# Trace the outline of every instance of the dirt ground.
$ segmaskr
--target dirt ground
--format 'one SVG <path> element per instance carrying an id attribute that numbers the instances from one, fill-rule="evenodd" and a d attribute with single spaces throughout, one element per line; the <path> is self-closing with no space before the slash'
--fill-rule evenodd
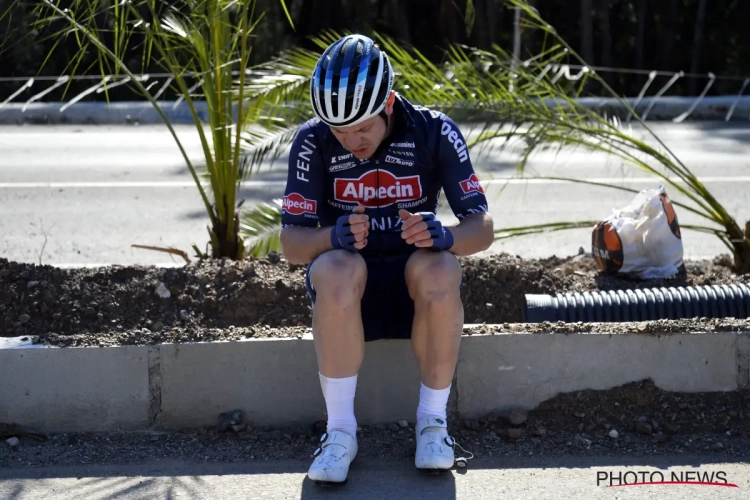
<path id="1" fill-rule="evenodd" d="M 548 400 L 529 412 L 492 413 L 475 419 L 458 419 L 449 414 L 449 430 L 461 447 L 480 459 L 494 456 L 527 457 L 532 455 L 548 457 L 599 456 L 715 455 L 718 460 L 747 458 L 750 448 L 750 392 L 744 390 L 721 393 L 676 393 L 659 390 L 651 381 L 645 380 L 604 391 L 585 390 L 562 394 Z M 312 454 L 325 427 L 324 420 L 293 427 L 257 427 L 243 419 L 237 430 L 222 431 L 218 414 L 216 425 L 205 428 L 169 431 L 49 434 L 42 441 L 22 436 L 16 446 L 11 447 L 1 441 L 11 433 L 0 436 L 0 468 L 31 466 L 106 464 L 134 464 L 142 462 L 179 461 L 186 463 L 293 460 L 312 461 Z M 414 453 L 414 419 L 370 425 L 361 425 L 357 433 L 360 456 L 368 458 L 411 461 Z M 457 455 L 467 456 L 457 449 Z"/>
<path id="2" fill-rule="evenodd" d="M 119 266 L 103 268 L 63 270 L 58 268 L 0 260 L 0 337 L 33 336 L 41 342 L 62 345 L 96 345 L 141 344 L 277 336 L 302 336 L 311 326 L 311 305 L 304 286 L 306 266 L 293 266 L 278 255 L 272 254 L 265 258 L 238 262 L 223 260 L 197 262 L 178 268 L 161 268 L 142 266 Z M 726 256 L 710 261 L 687 261 L 684 272 L 665 280 L 633 280 L 600 274 L 591 255 L 583 253 L 572 257 L 531 260 L 505 254 L 482 258 L 460 258 L 464 274 L 461 288 L 466 323 L 493 323 L 508 331 L 570 328 L 570 325 L 512 325 L 523 322 L 523 303 L 525 294 L 678 286 L 750 283 L 750 275 L 740 276 L 730 271 Z M 731 330 L 750 328 L 749 321 L 712 320 L 706 325 L 697 320 L 677 322 L 664 321 L 641 324 L 642 331 L 657 329 L 705 328 Z M 577 330 L 603 327 L 576 325 Z M 612 330 L 632 327 L 609 325 Z"/>

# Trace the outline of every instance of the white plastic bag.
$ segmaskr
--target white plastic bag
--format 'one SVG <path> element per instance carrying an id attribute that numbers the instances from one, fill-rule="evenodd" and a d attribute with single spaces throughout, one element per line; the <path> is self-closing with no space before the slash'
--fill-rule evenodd
<path id="1" fill-rule="evenodd" d="M 663 186 L 656 189 L 646 189 L 640 192 L 629 205 L 619 210 L 614 210 L 609 217 L 597 223 L 592 233 L 592 255 L 603 271 L 612 274 L 621 274 L 643 279 L 664 278 L 675 275 L 683 262 L 683 247 L 680 228 L 676 214 Z"/>

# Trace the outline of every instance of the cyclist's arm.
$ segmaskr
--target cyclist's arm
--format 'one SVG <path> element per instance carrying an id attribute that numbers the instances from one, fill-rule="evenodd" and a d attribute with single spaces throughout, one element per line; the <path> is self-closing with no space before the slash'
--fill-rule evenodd
<path id="1" fill-rule="evenodd" d="M 485 195 L 471 161 L 464 137 L 453 120 L 443 114 L 439 121 L 440 131 L 437 149 L 437 159 L 444 192 L 454 214 L 459 220 L 459 224 L 450 228 L 454 238 L 454 245 L 449 251 L 458 256 L 468 256 L 489 249 L 494 239 L 493 222 Z"/>
<path id="2" fill-rule="evenodd" d="M 282 209 L 282 226 L 280 241 L 284 257 L 292 264 L 303 264 L 311 262 L 316 256 L 332 248 L 330 241 L 331 227 L 318 227 L 324 195 L 324 168 L 309 123 L 301 127 L 292 144 L 290 151 L 287 182 L 284 195 L 284 205 Z"/>
<path id="3" fill-rule="evenodd" d="M 282 229 L 280 239 L 283 256 L 292 264 L 306 264 L 312 262 L 313 259 L 325 251 L 332 250 L 331 239 L 331 226 L 320 228 L 297 226 L 287 226 Z"/>

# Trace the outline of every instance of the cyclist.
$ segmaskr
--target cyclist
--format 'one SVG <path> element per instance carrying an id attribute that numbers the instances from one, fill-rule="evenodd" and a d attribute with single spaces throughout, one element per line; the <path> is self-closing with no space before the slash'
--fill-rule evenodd
<path id="1" fill-rule="evenodd" d="M 282 214 L 281 242 L 284 256 L 293 264 L 310 263 L 305 281 L 313 306 L 312 326 L 322 391 L 327 409 L 327 428 L 307 476 L 316 481 L 339 483 L 346 481 L 350 463 L 357 455 L 357 422 L 353 411 L 357 377 L 364 355 L 365 342 L 388 338 L 410 339 L 421 378 L 420 397 L 416 415 L 416 441 L 415 466 L 420 469 L 450 469 L 454 463 L 453 443 L 447 431 L 446 411 L 462 333 L 463 309 L 459 290 L 462 274 L 457 256 L 468 256 L 487 249 L 493 241 L 493 225 L 482 186 L 473 169 L 465 141 L 454 121 L 444 114 L 410 102 L 393 91 L 394 73 L 388 57 L 369 37 L 351 34 L 331 44 L 320 57 L 311 80 L 310 98 L 316 117 L 303 124 L 292 143 Z M 444 226 L 436 215 L 441 188 L 459 222 L 455 227 Z"/>

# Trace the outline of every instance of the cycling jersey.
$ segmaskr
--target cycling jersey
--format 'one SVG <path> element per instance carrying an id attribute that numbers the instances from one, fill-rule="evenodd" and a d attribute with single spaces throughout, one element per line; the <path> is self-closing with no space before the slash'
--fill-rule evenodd
<path id="1" fill-rule="evenodd" d="M 294 139 L 290 150 L 288 176 L 282 207 L 282 226 L 326 227 L 335 225 L 338 217 L 351 213 L 358 202 L 363 205 L 371 223 L 367 246 L 358 252 L 366 258 L 410 253 L 418 248 L 405 242 L 400 235 L 402 221 L 398 213 L 402 207 L 411 213 L 422 212 L 436 213 L 440 194 L 443 189 L 454 215 L 460 220 L 473 213 L 487 212 L 488 206 L 484 191 L 474 170 L 464 138 L 454 121 L 443 113 L 412 104 L 400 95 L 394 101 L 394 128 L 370 159 L 360 160 L 342 146 L 326 125 L 315 118 L 303 124 Z"/>

